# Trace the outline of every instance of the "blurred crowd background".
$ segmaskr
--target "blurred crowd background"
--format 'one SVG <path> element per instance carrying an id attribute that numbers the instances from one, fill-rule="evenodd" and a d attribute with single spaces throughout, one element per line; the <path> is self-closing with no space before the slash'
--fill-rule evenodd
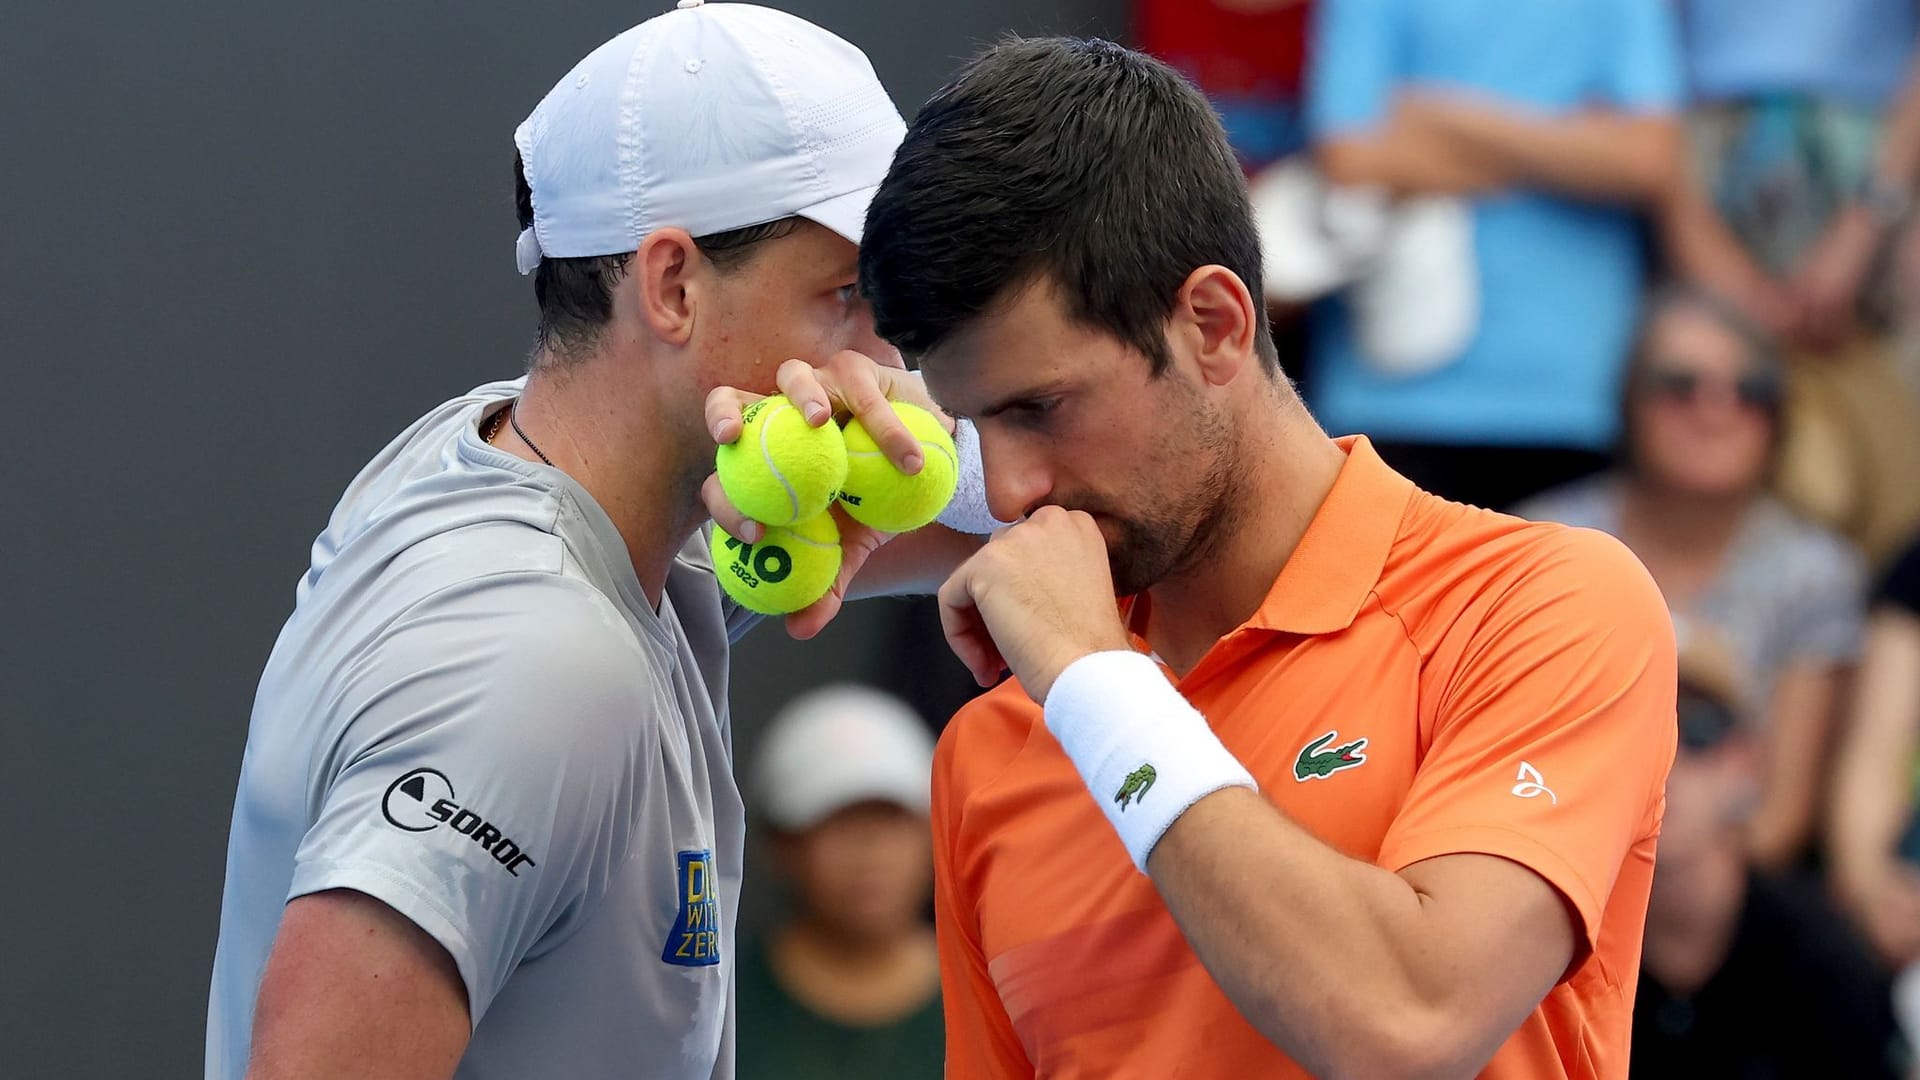
<path id="1" fill-rule="evenodd" d="M 1614 533 L 1643 559 L 1669 600 L 1682 648 L 1679 736 L 1636 1007 L 1635 1076 L 1900 1076 L 1920 1031 L 1920 214 L 1920 4 L 1905 0 L 1107 0 L 927 6 L 823 1 L 783 4 L 864 46 L 907 116 L 962 56 L 1002 32 L 1100 34 L 1137 44 L 1176 65 L 1213 98 L 1246 168 L 1266 241 L 1269 304 L 1289 370 L 1330 432 L 1368 432 L 1391 463 L 1439 495 Z M 252 689 L 314 535 L 340 486 L 391 434 L 433 402 L 520 367 L 532 325 L 532 296 L 512 271 L 508 132 L 547 85 L 585 49 L 654 11 L 609 3 L 471 8 L 354 4 L 270 14 L 227 2 L 178 13 L 86 3 L 18 6 L 0 15 L 0 115 L 17 130 L 0 331 L 15 389 L 6 411 L 16 496 L 6 519 L 8 742 L 0 800 L 8 873 L 0 915 L 15 927 L 0 981 L 0 1072 L 31 1077 L 196 1074 L 226 823 Z M 763 627 L 735 658 L 736 752 L 755 827 L 739 944 L 742 1031 L 741 1077 L 938 1077 L 940 1028 L 930 921 L 925 778 L 937 728 L 973 691 L 926 603 L 872 602 L 805 646 Z"/>
<path id="2" fill-rule="evenodd" d="M 1457 0 L 1158 3 L 1143 4 L 1142 43 L 1190 73 L 1218 102 L 1249 173 L 1266 240 L 1269 298 L 1310 403 L 1329 430 L 1369 432 L 1393 465 L 1443 496 L 1615 534 L 1646 563 L 1671 605 L 1682 650 L 1680 728 L 1637 998 L 1633 1072 L 1650 1076 L 1884 1076 L 1908 1070 L 1920 1009 L 1920 826 L 1914 810 L 1920 703 L 1920 241 L 1912 206 L 1920 169 L 1920 14 L 1909 0 L 1599 0 L 1559 5 Z"/>

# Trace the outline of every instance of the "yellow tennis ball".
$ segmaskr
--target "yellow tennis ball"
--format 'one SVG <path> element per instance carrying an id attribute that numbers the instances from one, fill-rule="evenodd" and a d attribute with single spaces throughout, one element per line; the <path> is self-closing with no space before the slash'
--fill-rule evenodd
<path id="1" fill-rule="evenodd" d="M 782 394 L 755 401 L 743 411 L 743 430 L 737 441 L 717 447 L 715 469 L 727 498 L 746 516 L 766 524 L 783 526 L 814 517 L 828 509 L 847 472 L 846 446 L 840 430 L 830 423 L 817 428 L 808 425 L 802 412 Z"/>
<path id="2" fill-rule="evenodd" d="M 838 499 L 844 510 L 857 521 L 884 532 L 909 532 L 933 521 L 950 502 L 955 491 L 958 474 L 957 454 L 951 437 L 937 418 L 923 408 L 904 402 L 892 402 L 893 410 L 920 441 L 924 464 L 918 474 L 906 475 L 894 467 L 859 420 L 849 422 L 844 431 L 848 468 Z"/>
<path id="3" fill-rule="evenodd" d="M 762 614 L 779 615 L 803 609 L 826 594 L 839 574 L 842 557 L 838 527 L 830 513 L 822 512 L 791 527 L 768 527 L 761 541 L 750 544 L 732 537 L 716 524 L 711 529 L 710 548 L 717 577 L 725 591 L 745 608 Z"/>

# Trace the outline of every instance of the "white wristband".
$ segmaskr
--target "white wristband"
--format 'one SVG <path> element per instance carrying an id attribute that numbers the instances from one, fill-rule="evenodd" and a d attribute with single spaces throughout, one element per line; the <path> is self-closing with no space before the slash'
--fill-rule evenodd
<path id="1" fill-rule="evenodd" d="M 986 535 L 1012 524 L 996 520 L 988 508 L 984 480 L 984 471 L 977 433 L 969 420 L 958 419 L 953 437 L 956 451 L 958 477 L 953 498 L 937 519 L 939 523 L 957 532 L 973 535 Z"/>
<path id="2" fill-rule="evenodd" d="M 1228 786 L 1258 788 L 1253 778 L 1215 736 L 1203 716 L 1172 686 L 1153 659 L 1135 652 L 1118 650 L 1093 653 L 1069 665 L 1056 679 L 1044 704 L 1045 721 L 1121 838 L 1135 865 L 1144 872 L 1152 849 L 1172 822 L 1202 797 Z"/>

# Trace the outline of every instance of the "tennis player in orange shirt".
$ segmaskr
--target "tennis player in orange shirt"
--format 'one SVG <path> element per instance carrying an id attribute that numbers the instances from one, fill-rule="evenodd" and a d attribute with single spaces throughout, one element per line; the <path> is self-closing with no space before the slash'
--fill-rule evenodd
<path id="1" fill-rule="evenodd" d="M 947 637 L 983 685 L 1014 675 L 957 716 L 938 747 L 932 808 L 950 1077 L 1463 1076 L 1626 1077 L 1632 998 L 1664 783 L 1675 745 L 1673 633 L 1662 600 L 1641 566 L 1610 538 L 1441 501 L 1389 470 L 1364 439 L 1322 433 L 1280 371 L 1260 306 L 1260 256 L 1242 182 L 1215 116 L 1195 91 L 1157 61 L 1104 42 L 1054 39 L 1004 42 L 973 62 L 918 114 L 868 214 L 860 276 L 881 332 L 919 363 L 935 398 L 977 426 L 991 510 L 1012 525 L 965 563 L 940 592 Z"/>

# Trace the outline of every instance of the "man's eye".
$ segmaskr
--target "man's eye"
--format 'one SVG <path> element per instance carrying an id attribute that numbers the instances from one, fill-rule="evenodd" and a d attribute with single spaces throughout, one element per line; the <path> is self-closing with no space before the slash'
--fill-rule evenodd
<path id="1" fill-rule="evenodd" d="M 1021 422 L 1030 425 L 1035 425 L 1045 421 L 1057 409 L 1061 402 L 1060 397 L 1051 397 L 1020 402 L 1007 410 Z"/>
<path id="2" fill-rule="evenodd" d="M 840 303 L 844 306 L 851 306 L 859 300 L 859 292 L 857 283 L 842 285 L 834 291 Z"/>

